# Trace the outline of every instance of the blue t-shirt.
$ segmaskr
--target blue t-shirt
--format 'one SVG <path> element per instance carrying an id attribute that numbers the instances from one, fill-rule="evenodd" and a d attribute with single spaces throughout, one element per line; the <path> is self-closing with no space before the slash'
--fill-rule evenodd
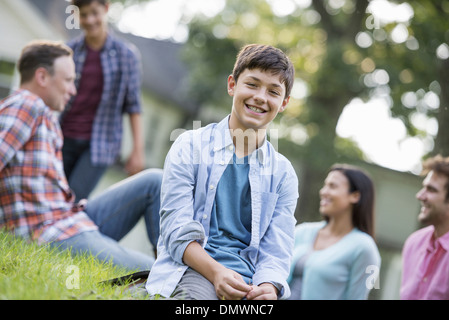
<path id="1" fill-rule="evenodd" d="M 250 282 L 255 271 L 253 266 L 240 255 L 240 251 L 248 247 L 251 239 L 251 191 L 248 176 L 249 170 L 248 157 L 239 160 L 234 153 L 233 162 L 228 165 L 219 182 L 217 188 L 215 200 L 211 215 L 210 235 L 205 248 L 212 258 L 226 267 L 239 273 L 248 284 Z"/>

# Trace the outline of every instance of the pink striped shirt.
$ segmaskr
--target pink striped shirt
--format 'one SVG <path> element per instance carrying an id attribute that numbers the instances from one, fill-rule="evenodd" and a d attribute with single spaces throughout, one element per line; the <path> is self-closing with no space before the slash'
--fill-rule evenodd
<path id="1" fill-rule="evenodd" d="M 403 261 L 402 280 L 400 294 L 401 300 L 449 300 L 449 232 L 436 239 L 434 237 L 434 226 L 428 226 L 413 233 L 406 241 L 403 248 L 402 257 Z"/>

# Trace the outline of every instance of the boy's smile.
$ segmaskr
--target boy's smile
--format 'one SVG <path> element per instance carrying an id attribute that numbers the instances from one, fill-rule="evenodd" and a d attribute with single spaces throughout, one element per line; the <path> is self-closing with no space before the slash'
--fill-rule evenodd
<path id="1" fill-rule="evenodd" d="M 286 88 L 284 84 L 280 82 L 280 76 L 269 71 L 263 71 L 259 69 L 246 69 L 240 75 L 237 82 L 231 74 L 228 79 L 228 94 L 233 97 L 233 106 L 229 125 L 231 129 L 242 129 L 240 130 L 252 129 L 256 130 L 261 129 L 265 129 L 278 113 L 283 111 L 288 103 L 289 97 L 285 97 Z"/>

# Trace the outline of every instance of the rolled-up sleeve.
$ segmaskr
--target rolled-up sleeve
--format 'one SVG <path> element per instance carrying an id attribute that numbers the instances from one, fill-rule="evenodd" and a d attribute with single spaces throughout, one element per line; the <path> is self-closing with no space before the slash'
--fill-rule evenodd
<path id="1" fill-rule="evenodd" d="M 139 50 L 130 44 L 130 48 L 125 57 L 125 62 L 127 65 L 127 74 L 128 80 L 126 83 L 126 93 L 124 101 L 124 111 L 130 114 L 141 113 L 141 95 L 142 73 L 142 69 L 141 56 Z"/>
<path id="2" fill-rule="evenodd" d="M 183 264 L 182 260 L 184 252 L 188 244 L 193 241 L 198 241 L 202 246 L 205 238 L 205 232 L 202 224 L 194 219 L 194 204 L 193 196 L 195 184 L 195 165 L 192 159 L 191 138 L 188 132 L 179 137 L 174 143 L 167 156 L 164 167 L 164 172 L 161 191 L 161 208 L 160 212 L 161 218 L 161 236 L 167 251 L 174 261 Z"/>

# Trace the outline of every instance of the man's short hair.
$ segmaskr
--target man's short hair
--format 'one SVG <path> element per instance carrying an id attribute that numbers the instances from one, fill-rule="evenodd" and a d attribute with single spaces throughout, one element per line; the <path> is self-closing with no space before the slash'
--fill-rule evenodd
<path id="1" fill-rule="evenodd" d="M 445 187 L 446 191 L 446 198 L 445 196 L 446 201 L 449 201 L 449 157 L 444 158 L 440 155 L 436 155 L 436 156 L 426 159 L 423 164 L 423 170 L 422 174 L 425 175 L 429 172 L 432 171 L 439 175 L 446 176 L 447 180 Z"/>
<path id="2" fill-rule="evenodd" d="M 275 74 L 279 74 L 281 82 L 285 84 L 286 90 L 285 99 L 289 96 L 293 85 L 295 72 L 293 64 L 285 53 L 279 49 L 268 45 L 251 44 L 243 47 L 238 54 L 237 57 L 232 74 L 236 82 L 237 82 L 240 75 L 246 69 L 252 70 L 253 69 L 260 69 L 264 71 L 270 71 Z"/>
<path id="3" fill-rule="evenodd" d="M 17 65 L 21 78 L 21 84 L 28 82 L 33 78 L 36 70 L 41 67 L 45 68 L 52 76 L 54 72 L 54 61 L 58 58 L 64 56 L 72 56 L 73 52 L 71 48 L 61 42 L 57 42 L 44 40 L 38 40 L 30 43 L 26 46 L 23 49 Z"/>

